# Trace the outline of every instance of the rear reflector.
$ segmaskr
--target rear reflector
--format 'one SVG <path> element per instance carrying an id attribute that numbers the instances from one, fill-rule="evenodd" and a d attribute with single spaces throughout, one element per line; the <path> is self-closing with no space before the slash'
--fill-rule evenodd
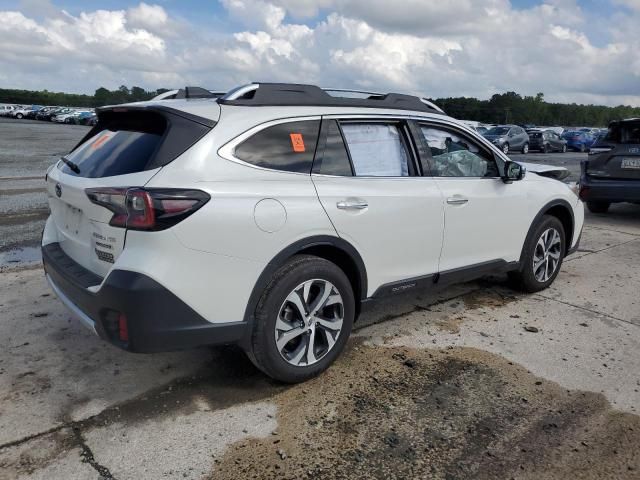
<path id="1" fill-rule="evenodd" d="M 118 319 L 118 331 L 119 339 L 124 342 L 128 342 L 129 340 L 128 327 L 127 320 L 126 316 L 122 313 L 120 313 Z"/>
<path id="2" fill-rule="evenodd" d="M 95 188 L 84 190 L 92 203 L 103 206 L 114 213 L 109 223 L 111 226 L 136 230 L 157 231 L 167 229 L 185 219 L 205 204 L 211 198 L 207 193 L 197 190 L 167 189 L 147 189 L 135 187 L 124 187 L 120 188 Z"/>

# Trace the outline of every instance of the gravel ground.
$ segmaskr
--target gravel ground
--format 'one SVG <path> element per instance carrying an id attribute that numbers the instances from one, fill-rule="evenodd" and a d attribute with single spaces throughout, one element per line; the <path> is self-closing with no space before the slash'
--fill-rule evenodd
<path id="1" fill-rule="evenodd" d="M 99 340 L 73 319 L 48 288 L 37 263 L 37 241 L 47 209 L 39 185 L 43 169 L 87 131 L 83 127 L 0 120 L 0 266 L 0 353 L 0 479 L 274 478 L 595 479 L 640 479 L 640 299 L 640 207 L 616 204 L 608 215 L 588 215 L 580 251 L 567 259 L 553 287 L 533 296 L 511 291 L 501 277 L 451 287 L 441 292 L 399 297 L 381 304 L 361 319 L 345 354 L 323 375 L 302 385 L 285 386 L 266 379 L 234 348 L 141 355 L 125 353 Z M 565 162 L 575 171 L 580 155 L 546 155 L 531 153 L 526 161 Z"/>

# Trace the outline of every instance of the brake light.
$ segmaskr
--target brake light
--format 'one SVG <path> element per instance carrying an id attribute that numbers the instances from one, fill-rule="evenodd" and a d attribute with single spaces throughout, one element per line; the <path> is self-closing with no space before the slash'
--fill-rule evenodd
<path id="1" fill-rule="evenodd" d="M 185 219 L 205 204 L 211 198 L 207 193 L 197 190 L 167 189 L 147 189 L 135 187 L 124 187 L 120 188 L 94 188 L 84 190 L 92 203 L 103 206 L 114 213 L 109 223 L 111 226 L 136 230 L 144 230 L 155 231 L 167 229 Z"/>

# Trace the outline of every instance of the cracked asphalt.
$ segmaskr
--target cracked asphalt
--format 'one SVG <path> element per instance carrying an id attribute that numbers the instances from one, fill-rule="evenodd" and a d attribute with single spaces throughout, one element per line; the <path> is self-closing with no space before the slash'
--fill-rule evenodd
<path id="1" fill-rule="evenodd" d="M 303 385 L 285 386 L 266 379 L 234 347 L 148 355 L 129 354 L 101 342 L 71 317 L 45 284 L 38 262 L 37 241 L 46 211 L 40 180 L 44 169 L 83 135 L 84 127 L 0 120 L 0 367 L 0 479 L 317 478 L 399 478 L 640 479 L 640 296 L 640 206 L 616 205 L 608 215 L 588 215 L 580 251 L 565 260 L 561 274 L 550 289 L 530 296 L 510 290 L 502 277 L 452 287 L 437 293 L 398 297 L 381 305 L 361 320 L 345 353 L 328 372 Z M 553 160 L 571 163 L 571 155 Z M 531 153 L 526 161 L 543 158 Z"/>

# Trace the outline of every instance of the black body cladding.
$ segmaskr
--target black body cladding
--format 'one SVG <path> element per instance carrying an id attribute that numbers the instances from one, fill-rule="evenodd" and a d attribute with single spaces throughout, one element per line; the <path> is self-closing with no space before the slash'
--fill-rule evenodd
<path id="1" fill-rule="evenodd" d="M 243 322 L 213 324 L 207 321 L 170 291 L 152 279 L 137 272 L 114 270 L 108 276 L 97 293 L 90 292 L 86 287 L 101 284 L 103 279 L 85 269 L 65 254 L 57 242 L 42 247 L 43 262 L 46 273 L 60 290 L 83 312 L 93 320 L 95 329 L 100 337 L 119 347 L 131 352 L 144 353 L 185 349 L 208 345 L 237 343 L 245 334 L 247 324 Z M 113 322 L 119 312 L 127 316 L 129 341 L 123 342 L 118 337 L 118 324 Z"/>

